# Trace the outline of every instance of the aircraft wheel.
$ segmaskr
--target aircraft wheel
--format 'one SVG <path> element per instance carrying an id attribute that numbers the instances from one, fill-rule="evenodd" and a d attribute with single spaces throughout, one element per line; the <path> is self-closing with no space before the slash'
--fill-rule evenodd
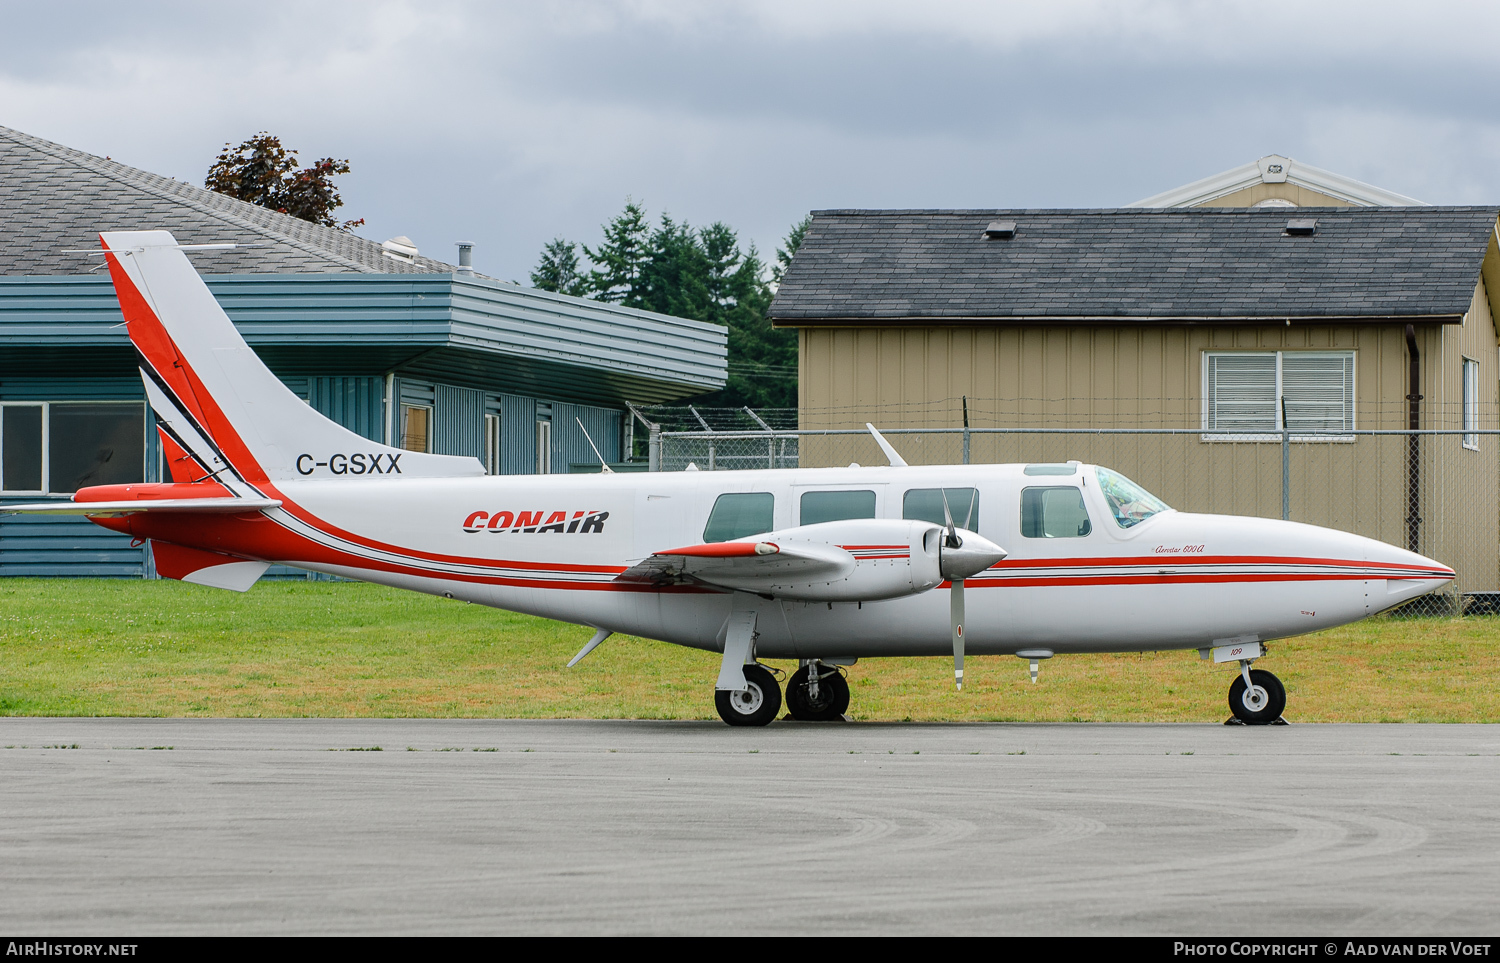
<path id="1" fill-rule="evenodd" d="M 779 685 L 773 675 L 764 667 L 752 664 L 743 667 L 748 689 L 740 692 L 715 691 L 715 701 L 717 710 L 724 722 L 731 726 L 765 726 L 776 718 L 782 706 L 782 697 Z"/>
<path id="2" fill-rule="evenodd" d="M 832 721 L 841 719 L 848 708 L 850 696 L 847 680 L 837 669 L 819 677 L 819 697 L 815 700 L 809 696 L 808 685 L 810 666 L 803 666 L 792 675 L 787 685 L 786 700 L 788 711 L 794 719 L 802 721 Z"/>
<path id="3" fill-rule="evenodd" d="M 1242 675 L 1237 675 L 1229 691 L 1228 702 L 1233 715 L 1246 725 L 1258 725 L 1269 724 L 1280 718 L 1285 707 L 1286 697 L 1284 686 L 1277 677 L 1268 671 L 1251 669 L 1250 675 L 1252 686 L 1248 689 Z"/>

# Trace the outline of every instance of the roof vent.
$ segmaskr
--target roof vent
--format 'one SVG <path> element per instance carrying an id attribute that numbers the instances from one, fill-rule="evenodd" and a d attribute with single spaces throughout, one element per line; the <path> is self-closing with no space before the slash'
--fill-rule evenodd
<path id="1" fill-rule="evenodd" d="M 418 249 L 409 237 L 403 236 L 397 236 L 383 242 L 381 246 L 385 256 L 404 261 L 412 261 L 418 253 Z"/>
<path id="2" fill-rule="evenodd" d="M 1311 236 L 1315 234 L 1317 229 L 1317 220 L 1312 218 L 1288 219 L 1285 229 L 1286 235 L 1299 236 Z"/>
<path id="3" fill-rule="evenodd" d="M 988 239 L 1009 239 L 1014 237 L 1016 232 L 1016 222 L 1012 220 L 997 220 L 989 223 L 984 232 L 984 236 Z"/>
<path id="4" fill-rule="evenodd" d="M 472 253 L 473 243 L 466 241 L 456 242 L 458 249 L 458 263 L 455 273 L 460 275 L 471 276 L 475 273 L 472 266 Z"/>

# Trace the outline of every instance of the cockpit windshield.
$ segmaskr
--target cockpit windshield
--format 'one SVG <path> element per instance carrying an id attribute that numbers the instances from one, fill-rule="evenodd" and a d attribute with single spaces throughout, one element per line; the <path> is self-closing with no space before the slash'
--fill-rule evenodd
<path id="1" fill-rule="evenodd" d="M 1100 488 L 1117 523 L 1122 528 L 1129 528 L 1162 511 L 1170 510 L 1169 506 L 1124 476 L 1103 468 L 1096 468 L 1095 472 Z"/>

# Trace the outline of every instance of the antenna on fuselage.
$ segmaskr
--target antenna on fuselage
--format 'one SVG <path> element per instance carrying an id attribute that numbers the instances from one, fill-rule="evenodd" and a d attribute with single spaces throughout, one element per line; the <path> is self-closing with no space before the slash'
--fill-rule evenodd
<path id="1" fill-rule="evenodd" d="M 601 463 L 601 468 L 603 473 L 613 473 L 613 471 L 602 457 L 602 455 L 579 418 L 575 417 L 575 421 L 584 434 L 586 439 Z"/>
<path id="2" fill-rule="evenodd" d="M 895 467 L 908 467 L 907 463 L 894 448 L 871 423 L 866 423 L 867 428 L 888 459 L 890 466 Z"/>

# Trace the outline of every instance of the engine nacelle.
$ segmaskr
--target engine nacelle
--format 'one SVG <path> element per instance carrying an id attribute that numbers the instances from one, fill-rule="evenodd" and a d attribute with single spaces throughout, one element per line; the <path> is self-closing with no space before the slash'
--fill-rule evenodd
<path id="1" fill-rule="evenodd" d="M 782 598 L 809 601 L 874 601 L 906 596 L 930 590 L 943 582 L 940 566 L 941 527 L 925 521 L 866 519 L 814 524 L 739 540 L 777 547 L 776 555 L 763 559 L 753 572 L 743 565 L 736 571 L 706 569 L 693 571 L 695 578 L 711 584 Z"/>

